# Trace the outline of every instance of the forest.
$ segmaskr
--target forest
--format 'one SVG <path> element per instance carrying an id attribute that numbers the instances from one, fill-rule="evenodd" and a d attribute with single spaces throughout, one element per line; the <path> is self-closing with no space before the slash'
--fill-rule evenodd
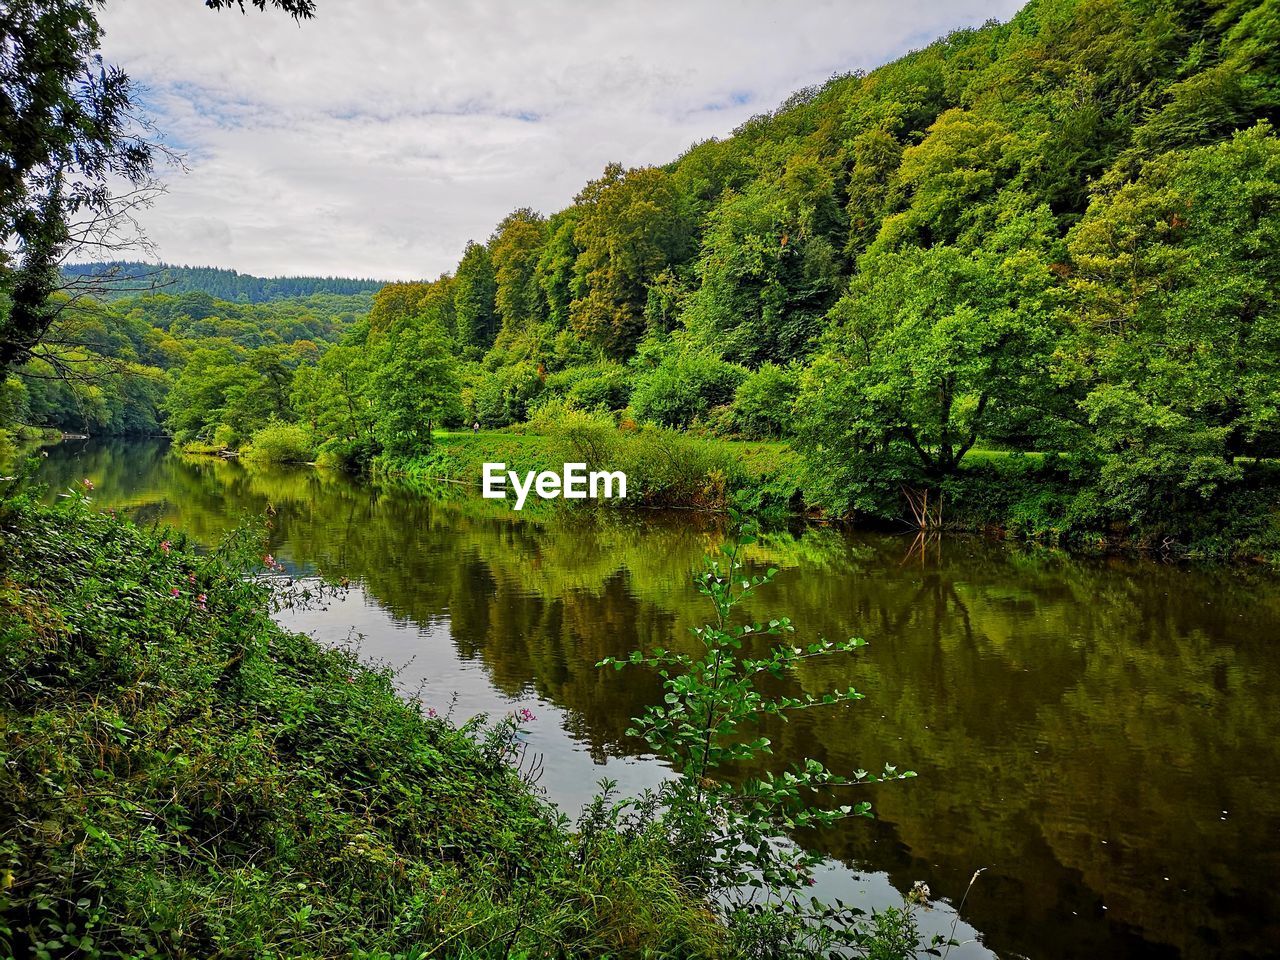
<path id="1" fill-rule="evenodd" d="M 102 293 L 108 297 L 128 295 L 141 286 L 174 295 L 191 292 L 203 292 L 220 299 L 238 302 L 258 303 L 330 293 L 344 295 L 374 292 L 384 284 L 376 280 L 333 277 L 259 277 L 224 268 L 181 266 L 163 263 L 153 264 L 136 261 L 110 261 L 65 265 L 60 272 L 65 279 L 100 280 Z"/>
<path id="2" fill-rule="evenodd" d="M 705 438 L 785 441 L 804 464 L 796 504 L 832 515 L 886 519 L 904 516 L 903 489 L 945 492 L 957 522 L 1056 540 L 1110 537 L 1208 552 L 1275 556 L 1280 537 L 1275 508 L 1280 448 L 1280 117 L 1280 5 L 1240 1 L 1033 0 L 1010 21 L 960 31 L 874 71 L 837 76 L 658 168 L 610 165 L 559 212 L 517 209 L 462 251 L 455 269 L 431 281 L 383 285 L 359 320 L 355 299 L 324 296 L 247 306 L 187 292 L 75 306 L 32 367 L 83 362 L 147 373 L 128 386 L 37 387 L 20 372 L 8 379 L 5 404 L 36 422 L 111 432 L 163 427 L 182 443 L 257 448 L 272 459 L 315 459 L 356 467 L 408 463 L 429 453 L 437 429 L 476 422 L 489 429 L 572 422 L 633 434 L 672 429 Z M 86 392 L 102 412 L 83 418 Z"/>

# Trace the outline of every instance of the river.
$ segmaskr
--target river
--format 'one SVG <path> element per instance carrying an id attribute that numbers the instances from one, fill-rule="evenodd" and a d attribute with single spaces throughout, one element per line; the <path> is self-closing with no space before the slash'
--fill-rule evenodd
<path id="1" fill-rule="evenodd" d="M 937 901 L 924 925 L 970 941 L 950 958 L 1201 958 L 1275 956 L 1280 932 L 1280 578 L 1259 570 L 1194 568 L 1136 559 L 1084 559 L 953 536 L 921 547 L 912 537 L 805 527 L 765 535 L 751 550 L 752 563 L 779 567 L 779 576 L 748 608 L 753 619 L 790 615 L 801 639 L 866 637 L 864 650 L 805 667 L 796 683 L 812 694 L 854 684 L 867 699 L 767 729 L 780 762 L 812 755 L 837 772 L 894 763 L 920 776 L 869 789 L 877 817 L 799 838 L 830 859 L 816 893 L 868 906 L 896 903 L 915 881 L 926 881 Z M 545 766 L 541 787 L 572 815 L 606 775 L 631 792 L 657 782 L 666 771 L 624 730 L 660 688 L 642 672 L 596 670 L 600 657 L 684 643 L 709 613 L 688 575 L 723 536 L 715 518 L 558 508 L 522 512 L 463 493 L 435 497 L 308 468 L 272 469 L 180 456 L 162 443 L 87 442 L 52 446 L 41 472 L 53 493 L 89 477 L 98 507 L 123 509 L 143 523 L 171 524 L 210 544 L 241 522 L 268 523 L 271 549 L 295 576 L 347 577 L 354 586 L 324 608 L 290 614 L 285 621 L 327 643 L 354 642 L 364 655 L 397 668 L 402 686 L 458 719 L 528 707 L 535 715 L 526 738 Z M 952 911 L 980 867 L 959 919 Z"/>

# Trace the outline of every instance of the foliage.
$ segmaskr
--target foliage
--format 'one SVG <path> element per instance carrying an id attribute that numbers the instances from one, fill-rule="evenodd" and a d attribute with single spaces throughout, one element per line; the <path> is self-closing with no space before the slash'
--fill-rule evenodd
<path id="1" fill-rule="evenodd" d="M 672 351 L 656 367 L 639 378 L 632 396 L 632 406 L 640 417 L 670 427 L 687 427 L 714 407 L 729 403 L 734 399 L 735 392 L 746 376 L 746 370 L 710 354 L 691 351 Z"/>
<path id="2" fill-rule="evenodd" d="M 1145 165 L 1135 181 L 1099 195 L 1069 238 L 1075 271 L 1071 282 L 1082 303 L 1080 351 L 1101 375 L 1080 404 L 1092 426 L 1092 452 L 1100 457 L 1100 489 L 1115 512 L 1138 523 L 1197 513 L 1210 503 L 1217 492 L 1243 478 L 1242 458 L 1276 457 L 1280 452 L 1280 273 L 1272 253 L 1280 244 L 1280 145 L 1269 126 L 1261 123 L 1226 142 L 1162 156 Z"/>
<path id="3" fill-rule="evenodd" d="M 490 252 L 485 246 L 469 242 L 458 265 L 456 273 L 455 308 L 457 316 L 457 344 L 463 348 L 471 347 L 483 350 L 491 346 L 497 334 L 499 325 L 496 307 L 497 284 Z"/>
<path id="4" fill-rule="evenodd" d="M 653 750 L 669 762 L 679 778 L 664 785 L 664 827 L 670 832 L 682 874 L 722 908 L 730 919 L 750 926 L 755 937 L 766 929 L 753 917 L 768 915 L 769 956 L 826 957 L 833 950 L 865 947 L 870 938 L 860 910 L 822 906 L 799 897 L 820 858 L 783 839 L 785 832 L 828 825 L 844 817 L 871 815 L 868 801 L 825 808 L 815 798 L 839 789 L 915 776 L 887 764 L 881 776 L 858 770 L 847 777 L 830 772 L 817 760 L 802 759 L 784 773 L 735 778 L 729 773 L 734 763 L 747 763 L 772 750 L 768 737 L 753 737 L 748 727 L 766 717 L 782 717 L 820 707 L 846 707 L 865 696 L 853 688 L 799 696 L 765 693 L 762 680 L 781 681 L 807 660 L 852 652 L 866 644 L 860 637 L 837 643 L 820 640 L 803 648 L 780 640 L 795 629 L 786 617 L 760 623 L 733 623 L 734 610 L 777 575 L 775 567 L 757 575 L 747 572 L 743 551 L 757 539 L 734 513 L 737 528 L 717 557 L 707 557 L 693 584 L 715 609 L 715 620 L 693 629 L 701 650 L 696 656 L 660 648 L 633 652 L 627 659 L 604 658 L 598 667 L 646 666 L 659 674 L 665 692 L 662 703 L 648 707 L 627 734 L 644 737 Z M 917 945 L 913 940 L 897 955 L 913 956 Z"/>
<path id="5" fill-rule="evenodd" d="M 315 449 L 312 437 L 308 430 L 299 424 L 288 424 L 275 421 L 253 433 L 243 454 L 246 458 L 272 463 L 309 463 L 315 458 Z"/>
<path id="6" fill-rule="evenodd" d="M 778 438 L 793 432 L 794 415 L 793 408 L 798 392 L 798 373 L 795 369 L 781 367 L 771 363 L 766 363 L 746 377 L 736 388 L 732 405 L 731 416 L 734 427 L 741 435 L 754 439 Z"/>
<path id="7" fill-rule="evenodd" d="M 253 537 L 235 536 L 213 553 L 193 551 L 180 533 L 148 532 L 88 508 L 81 490 L 55 510 L 7 499 L 0 522 L 5 588 L 0 597 L 0 837 L 0 953 L 27 955 L 382 956 L 458 952 L 468 956 L 720 955 L 724 934 L 708 910 L 676 880 L 664 839 L 601 808 L 574 834 L 508 762 L 518 730 L 514 717 L 456 727 L 398 696 L 390 671 L 363 666 L 350 651 L 321 649 L 309 638 L 283 631 L 271 620 L 272 596 L 305 600 L 305 591 L 287 584 Z"/>
<path id="8" fill-rule="evenodd" d="M 433 426 L 460 422 L 462 415 L 456 366 L 445 333 L 437 323 L 411 320 L 397 325 L 376 345 L 369 388 L 376 413 L 376 432 L 383 448 L 393 453 L 406 453 L 430 445 Z"/>
<path id="9" fill-rule="evenodd" d="M 100 239 L 76 219 L 107 224 L 120 212 L 115 192 L 126 194 L 146 187 L 152 167 L 152 146 L 143 139 L 130 109 L 133 92 L 130 80 L 120 68 L 104 66 L 98 51 L 101 35 L 93 0 L 14 0 L 0 10 L 0 101 L 5 105 L 0 125 L 0 241 L 7 253 L 0 261 L 0 290 L 9 302 L 0 319 L 0 373 L 26 358 L 39 343 L 55 316 L 49 301 L 58 284 L 58 263 L 74 239 Z"/>
<path id="10" fill-rule="evenodd" d="M 103 287 L 103 295 L 113 299 L 129 296 L 129 289 L 140 283 L 152 284 L 170 296 L 192 293 L 201 293 L 224 301 L 257 304 L 281 300 L 307 298 L 319 294 L 350 296 L 374 293 L 383 285 L 381 281 L 338 277 L 314 277 L 298 276 L 262 278 L 224 268 L 177 266 L 171 264 L 116 260 L 65 265 L 60 269 L 63 279 L 88 278 L 109 278 L 121 281 L 117 292 L 108 284 Z"/>
<path id="11" fill-rule="evenodd" d="M 693 247 L 694 225 L 687 201 L 669 174 L 658 168 L 625 169 L 614 163 L 605 169 L 601 178 L 588 184 L 578 197 L 579 214 L 572 239 L 580 251 L 575 264 L 575 286 L 583 292 L 570 306 L 570 324 L 583 336 L 615 358 L 629 355 L 643 330 L 648 284 L 667 266 L 684 261 Z"/>

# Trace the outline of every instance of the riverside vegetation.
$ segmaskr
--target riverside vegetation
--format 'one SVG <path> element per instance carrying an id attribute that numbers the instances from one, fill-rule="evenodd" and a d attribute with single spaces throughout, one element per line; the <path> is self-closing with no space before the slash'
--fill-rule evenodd
<path id="1" fill-rule="evenodd" d="M 436 281 L 370 287 L 364 281 L 262 283 L 208 273 L 210 289 L 265 302 L 231 303 L 204 292 L 89 298 L 57 267 L 76 240 L 75 218 L 129 218 L 111 199 L 115 181 L 144 189 L 154 155 L 132 126 L 133 89 L 122 71 L 92 68 L 100 38 L 92 0 L 17 0 L 1 20 L 5 120 L 0 200 L 7 250 L 0 267 L 0 412 L 7 429 L 69 428 L 121 434 L 163 431 L 195 449 L 437 477 L 459 472 L 436 431 L 473 422 L 513 432 L 453 443 L 465 458 L 487 443 L 521 444 L 533 460 L 567 448 L 634 463 L 641 503 L 793 509 L 878 519 L 901 516 L 903 489 L 946 497 L 952 520 L 1054 539 L 1116 538 L 1214 554 L 1276 557 L 1280 275 L 1272 252 L 1280 238 L 1280 7 L 1241 0 L 1034 0 L 1009 23 L 961 31 L 869 74 L 842 75 L 659 168 L 609 167 L 553 216 L 517 209 Z M 658 669 L 666 694 L 635 726 L 680 774 L 660 792 L 616 802 L 608 785 L 574 828 L 541 799 L 517 766 L 520 717 L 457 727 L 398 697 L 391 675 L 276 626 L 270 605 L 301 600 L 251 538 L 236 537 L 212 554 L 89 508 L 82 488 L 51 509 L 11 489 L 0 507 L 0 702 L 5 736 L 0 776 L 0 938 L 10 956 L 305 956 L 822 955 L 839 946 L 880 957 L 910 956 L 921 947 L 910 907 L 873 916 L 804 901 L 809 858 L 778 839 L 778 832 L 866 811 L 859 805 L 821 806 L 813 794 L 906 774 L 839 776 L 812 762 L 783 777 L 735 778 L 733 768 L 770 748 L 740 724 L 819 706 L 844 710 L 856 690 L 805 700 L 770 697 L 752 682 L 857 645 L 772 646 L 789 623 L 732 625 L 729 614 L 760 581 L 742 580 L 735 545 L 696 582 L 717 610 L 698 657 L 649 649 L 629 661 Z M 310 0 L 251 3 L 309 18 Z"/>
<path id="2" fill-rule="evenodd" d="M 212 552 L 197 552 L 176 532 L 148 530 L 90 507 L 89 482 L 54 507 L 42 506 L 12 480 L 0 507 L 3 554 L 0 630 L 0 877 L 0 952 L 9 957 L 268 956 L 824 956 L 835 942 L 877 957 L 913 957 L 919 940 L 910 906 L 875 915 L 803 901 L 796 895 L 810 859 L 776 839 L 782 827 L 828 822 L 855 808 L 817 809 L 804 794 L 842 781 L 812 762 L 792 774 L 722 789 L 712 777 L 719 764 L 767 748 L 767 741 L 742 742 L 738 727 L 756 709 L 776 712 L 853 700 L 854 691 L 809 701 L 767 700 L 749 691 L 752 674 L 781 674 L 801 658 L 853 649 L 861 643 L 775 648 L 761 660 L 738 660 L 746 636 L 782 634 L 790 624 L 730 626 L 730 610 L 765 577 L 738 586 L 740 539 L 696 580 L 716 608 L 716 621 L 700 631 L 709 657 L 697 662 L 659 651 L 631 658 L 663 667 L 671 694 L 640 721 L 680 776 L 657 792 L 616 803 L 609 783 L 573 829 L 520 773 L 518 713 L 489 724 L 480 717 L 460 727 L 396 693 L 391 673 L 275 625 L 272 605 L 309 601 L 319 588 L 294 586 L 258 540 L 237 532 Z M 764 896 L 744 903 L 723 896 L 739 887 L 763 888 Z"/>
<path id="3" fill-rule="evenodd" d="M 524 438 L 491 439 L 556 469 L 561 436 L 539 451 L 535 426 L 564 420 L 569 410 L 612 429 L 611 450 L 638 463 L 661 463 L 640 501 L 819 509 L 828 515 L 881 521 L 909 516 L 903 490 L 945 503 L 944 523 L 1080 545 L 1125 542 L 1209 556 L 1276 558 L 1280 549 L 1280 14 L 1274 1 L 1033 0 L 1008 22 L 962 30 L 869 73 L 836 76 L 661 167 L 609 167 L 560 212 L 515 211 L 432 282 L 386 284 L 359 318 L 312 299 L 243 306 L 192 293 L 75 302 L 9 372 L 3 401 L 9 421 L 98 431 L 161 430 L 204 449 L 458 478 L 477 450 L 435 428 L 523 428 Z M 71 363 L 148 373 L 124 388 L 26 377 Z M 764 481 L 727 440 L 786 444 Z"/>

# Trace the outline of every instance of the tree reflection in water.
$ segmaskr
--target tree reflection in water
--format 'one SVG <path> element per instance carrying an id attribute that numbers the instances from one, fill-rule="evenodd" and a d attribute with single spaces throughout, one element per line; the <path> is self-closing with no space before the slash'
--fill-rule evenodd
<path id="1" fill-rule="evenodd" d="M 920 771 L 919 779 L 872 789 L 877 818 L 801 838 L 851 869 L 878 872 L 861 887 L 870 901 L 923 878 L 937 897 L 958 898 L 976 867 L 987 866 L 964 911 L 995 952 L 1043 957 L 1228 957 L 1266 954 L 1280 938 L 1280 895 L 1271 884 L 1280 867 L 1280 646 L 1280 585 L 1262 572 L 1187 569 L 1128 559 L 1075 559 L 961 538 L 919 539 L 808 528 L 764 535 L 750 559 L 784 571 L 748 616 L 789 615 L 804 638 L 862 636 L 871 643 L 858 657 L 804 664 L 797 683 L 810 693 L 854 684 L 868 699 L 854 709 L 809 713 L 766 732 L 781 764 L 793 748 L 838 770 L 894 763 Z M 566 804 L 585 797 L 605 758 L 625 786 L 651 782 L 661 771 L 624 760 L 644 753 L 623 731 L 659 688 L 639 673 L 595 670 L 594 662 L 647 646 L 679 646 L 706 614 L 687 576 L 721 535 L 714 518 L 552 508 L 514 514 L 501 503 L 400 490 L 313 470 L 249 469 L 235 462 L 184 459 L 159 444 L 65 444 L 52 450 L 43 472 L 54 491 L 90 476 L 100 506 L 130 509 L 143 522 L 171 523 L 210 543 L 246 518 L 272 513 L 271 550 L 295 571 L 351 577 L 361 592 L 305 624 L 332 640 L 359 624 L 371 651 L 407 668 L 443 704 L 456 689 L 462 714 L 534 696 L 555 708 L 537 724 L 536 746 L 546 754 L 545 787 Z M 827 892 L 849 897 L 849 873 L 826 878 Z"/>

